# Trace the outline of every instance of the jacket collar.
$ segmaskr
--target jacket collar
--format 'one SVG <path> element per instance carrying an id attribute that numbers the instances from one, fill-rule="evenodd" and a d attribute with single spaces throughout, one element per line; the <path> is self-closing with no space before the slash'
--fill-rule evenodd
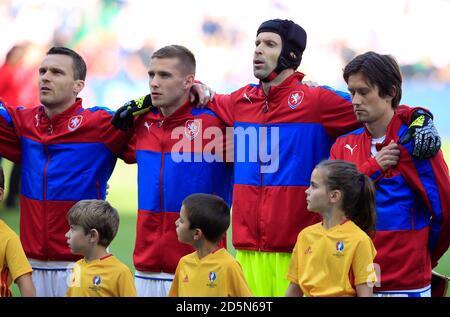
<path id="1" fill-rule="evenodd" d="M 170 115 L 166 117 L 161 113 L 160 109 L 156 108 L 153 113 L 156 114 L 158 120 L 164 120 L 164 121 L 168 120 L 172 121 L 184 118 L 190 115 L 193 108 L 194 107 L 192 103 L 188 100 L 183 104 L 177 110 Z"/>
<path id="2" fill-rule="evenodd" d="M 270 87 L 269 94 L 272 94 L 277 92 L 278 91 L 286 89 L 291 89 L 293 84 L 300 83 L 301 83 L 305 75 L 300 72 L 296 71 L 288 77 L 282 82 L 278 85 Z M 261 92 L 263 93 L 262 83 L 260 80 L 259 87 Z"/>
<path id="3" fill-rule="evenodd" d="M 389 144 L 391 140 L 394 140 L 394 142 L 398 142 L 398 137 L 397 133 L 403 123 L 402 122 L 399 116 L 395 110 L 394 114 L 387 128 L 384 142 L 378 145 L 379 144 L 377 144 L 380 149 L 385 146 Z M 365 134 L 369 139 L 373 138 L 366 126 L 365 124 L 364 127 Z"/>
<path id="4" fill-rule="evenodd" d="M 53 122 L 57 122 L 57 121 L 66 119 L 79 114 L 81 112 L 82 108 L 82 98 L 76 98 L 76 101 L 67 109 L 61 113 L 51 118 L 52 123 Z M 45 112 L 44 106 L 42 104 L 39 108 L 39 112 L 43 114 L 42 115 L 48 119 L 49 119 Z"/>

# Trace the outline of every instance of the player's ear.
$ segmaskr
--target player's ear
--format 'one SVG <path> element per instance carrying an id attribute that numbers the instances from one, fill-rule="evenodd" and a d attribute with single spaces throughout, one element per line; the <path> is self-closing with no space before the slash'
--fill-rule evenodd
<path id="1" fill-rule="evenodd" d="M 330 193 L 329 198 L 330 196 L 330 202 L 335 203 L 336 203 L 342 199 L 342 192 L 339 190 L 331 190 Z"/>
<path id="2" fill-rule="evenodd" d="M 392 86 L 390 92 L 389 90 L 389 94 L 386 94 L 386 96 L 384 98 L 386 102 L 387 103 L 392 105 L 392 101 L 395 97 L 397 94 L 397 88 L 394 86 Z"/>
<path id="3" fill-rule="evenodd" d="M 93 244 L 97 244 L 100 239 L 100 235 L 97 229 L 91 229 L 89 232 L 90 237 L 89 238 L 89 243 Z"/>
<path id="4" fill-rule="evenodd" d="M 76 80 L 74 84 L 73 91 L 74 95 L 76 96 L 83 90 L 85 83 L 83 80 Z"/>
<path id="5" fill-rule="evenodd" d="M 195 229 L 194 230 L 194 237 L 193 235 L 194 240 L 198 241 L 199 240 L 203 237 L 203 233 L 201 229 L 197 228 Z"/>
<path id="6" fill-rule="evenodd" d="M 185 89 L 189 89 L 189 91 L 194 83 L 195 78 L 194 75 L 190 74 L 185 77 L 184 84 Z"/>

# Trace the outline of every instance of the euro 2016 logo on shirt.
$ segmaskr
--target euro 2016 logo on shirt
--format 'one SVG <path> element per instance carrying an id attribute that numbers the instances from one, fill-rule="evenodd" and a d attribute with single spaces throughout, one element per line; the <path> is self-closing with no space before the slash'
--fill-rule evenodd
<path id="1" fill-rule="evenodd" d="M 304 96 L 304 92 L 302 91 L 295 91 L 291 93 L 288 99 L 288 104 L 292 110 L 296 108 L 302 103 Z"/>
<path id="2" fill-rule="evenodd" d="M 100 281 L 102 281 L 100 276 L 94 276 L 93 280 L 93 284 L 97 286 L 102 282 Z"/>
<path id="3" fill-rule="evenodd" d="M 79 115 L 78 116 L 74 116 L 69 119 L 68 128 L 69 131 L 73 131 L 77 129 L 80 125 L 83 119 L 83 116 Z"/>
<path id="4" fill-rule="evenodd" d="M 209 273 L 209 280 L 211 283 L 215 281 L 217 277 L 216 273 L 213 271 Z"/>
<path id="5" fill-rule="evenodd" d="M 215 282 L 217 278 L 216 272 L 212 271 L 210 271 L 208 276 L 209 282 L 207 285 L 209 288 L 213 288 L 217 287 L 217 283 L 215 283 Z"/>
<path id="6" fill-rule="evenodd" d="M 101 277 L 96 275 L 96 276 L 93 277 L 92 281 L 92 285 L 89 286 L 89 289 L 96 292 L 100 291 L 101 287 L 98 285 L 100 285 L 102 281 Z"/>
<path id="7" fill-rule="evenodd" d="M 342 241 L 338 241 L 336 244 L 335 249 L 336 247 L 337 252 L 333 254 L 335 256 L 339 258 L 344 256 L 343 252 L 344 248 L 344 243 Z"/>
<path id="8" fill-rule="evenodd" d="M 199 120 L 187 120 L 185 124 L 185 130 L 184 132 L 187 138 L 191 140 L 192 140 L 198 135 L 201 130 L 201 119 Z"/>

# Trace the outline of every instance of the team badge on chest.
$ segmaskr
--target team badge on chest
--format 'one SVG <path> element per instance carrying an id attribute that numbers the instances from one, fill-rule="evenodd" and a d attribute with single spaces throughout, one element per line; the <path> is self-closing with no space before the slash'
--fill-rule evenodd
<path id="1" fill-rule="evenodd" d="M 296 108 L 302 103 L 304 96 L 304 92 L 302 91 L 295 91 L 291 93 L 288 99 L 288 104 L 291 109 L 295 109 Z"/>
<path id="2" fill-rule="evenodd" d="M 187 138 L 191 140 L 192 140 L 198 135 L 201 130 L 201 120 L 187 120 L 185 124 L 185 130 L 184 132 Z"/>
<path id="3" fill-rule="evenodd" d="M 337 252 L 333 254 L 335 257 L 342 258 L 344 255 L 343 250 L 344 252 L 344 243 L 342 241 L 338 241 L 335 246 Z"/>
<path id="4" fill-rule="evenodd" d="M 336 249 L 338 252 L 342 252 L 344 249 L 344 243 L 342 241 L 338 241 L 336 244 Z"/>
<path id="5" fill-rule="evenodd" d="M 79 115 L 78 116 L 74 116 L 69 119 L 68 125 L 68 129 L 69 131 L 73 131 L 77 129 L 80 125 L 83 119 L 83 116 Z"/>
<path id="6" fill-rule="evenodd" d="M 93 280 L 93 284 L 97 286 L 100 285 L 100 284 L 102 280 L 100 276 L 94 276 Z"/>
<path id="7" fill-rule="evenodd" d="M 217 286 L 216 279 L 217 281 L 217 276 L 216 272 L 212 271 L 210 273 L 209 271 L 208 277 L 209 283 L 207 283 L 207 286 L 210 288 L 216 288 Z"/>

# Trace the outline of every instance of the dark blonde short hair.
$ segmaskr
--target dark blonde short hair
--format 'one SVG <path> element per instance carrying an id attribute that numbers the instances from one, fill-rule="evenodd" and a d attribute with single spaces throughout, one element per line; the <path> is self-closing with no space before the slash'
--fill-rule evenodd
<path id="1" fill-rule="evenodd" d="M 106 201 L 100 200 L 81 200 L 74 205 L 68 212 L 67 217 L 70 225 L 76 225 L 81 226 L 86 234 L 92 229 L 96 229 L 99 233 L 99 243 L 97 244 L 107 247 L 112 241 L 117 233 L 119 225 L 119 216 L 117 210 Z"/>
<path id="2" fill-rule="evenodd" d="M 179 45 L 169 45 L 162 48 L 153 53 L 151 59 L 157 58 L 161 59 L 168 58 L 176 58 L 179 60 L 179 64 L 182 69 L 184 74 L 187 75 L 191 74 L 195 76 L 196 68 L 196 61 L 194 55 L 190 50 L 183 46 Z"/>

